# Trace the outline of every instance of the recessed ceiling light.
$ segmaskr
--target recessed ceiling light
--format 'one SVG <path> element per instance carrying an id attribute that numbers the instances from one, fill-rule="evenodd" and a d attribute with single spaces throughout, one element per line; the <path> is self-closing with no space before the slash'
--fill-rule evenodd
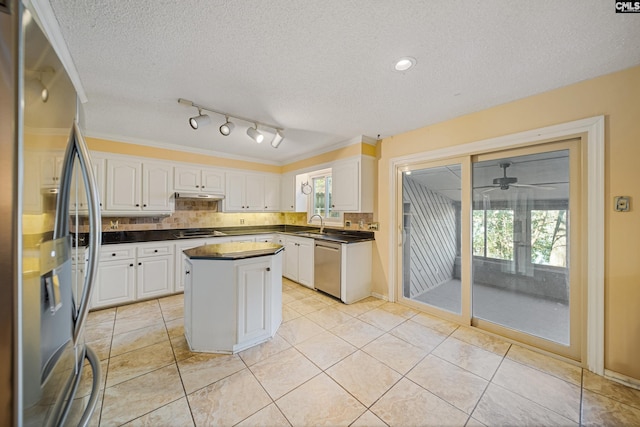
<path id="1" fill-rule="evenodd" d="M 411 68 L 416 64 L 416 59 L 412 57 L 403 57 L 396 61 L 394 65 L 394 69 L 397 71 L 406 71 Z"/>

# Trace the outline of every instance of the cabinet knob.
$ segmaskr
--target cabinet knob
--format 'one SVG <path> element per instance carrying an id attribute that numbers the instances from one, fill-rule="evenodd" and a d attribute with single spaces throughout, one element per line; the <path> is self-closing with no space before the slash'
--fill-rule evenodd
<path id="1" fill-rule="evenodd" d="M 295 206 L 291 205 L 290 208 L 293 209 L 294 207 Z"/>
<path id="2" fill-rule="evenodd" d="M 141 263 L 140 261 L 138 264 L 139 266 L 143 264 Z"/>
<path id="3" fill-rule="evenodd" d="M 266 207 L 265 205 L 264 209 L 268 209 L 267 205 Z"/>
<path id="4" fill-rule="evenodd" d="M 267 267 L 266 270 L 268 272 L 272 271 L 271 270 L 270 267 Z"/>
<path id="5" fill-rule="evenodd" d="M 190 274 L 190 271 L 186 270 L 188 271 L 185 271 L 186 276 L 187 275 Z"/>
<path id="6" fill-rule="evenodd" d="M 137 207 L 138 207 L 141 205 L 139 204 L 134 205 Z"/>
<path id="7" fill-rule="evenodd" d="M 143 204 L 143 207 L 147 207 L 147 204 Z"/>
<path id="8" fill-rule="evenodd" d="M 331 205 L 333 209 L 334 207 L 335 209 L 335 205 Z"/>
<path id="9" fill-rule="evenodd" d="M 112 253 L 112 256 L 116 256 L 116 253 Z"/>
<path id="10" fill-rule="evenodd" d="M 197 185 L 194 187 L 198 188 L 201 186 Z"/>
<path id="11" fill-rule="evenodd" d="M 204 189 L 206 187 L 204 185 L 200 188 Z"/>
<path id="12" fill-rule="evenodd" d="M 158 251 L 159 250 L 155 249 L 154 252 L 157 253 Z"/>
<path id="13" fill-rule="evenodd" d="M 135 265 L 133 264 L 128 265 L 131 267 L 132 267 Z"/>

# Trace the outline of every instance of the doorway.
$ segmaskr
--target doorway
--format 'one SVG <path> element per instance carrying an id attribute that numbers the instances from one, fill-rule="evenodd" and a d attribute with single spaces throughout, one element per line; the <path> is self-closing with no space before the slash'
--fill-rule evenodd
<path id="1" fill-rule="evenodd" d="M 398 301 L 445 318 L 474 326 L 576 360 L 580 360 L 582 330 L 582 289 L 580 269 L 582 257 L 580 237 L 582 188 L 580 166 L 580 138 L 466 156 L 442 161 L 403 165 L 398 182 L 398 215 L 402 220 Z"/>

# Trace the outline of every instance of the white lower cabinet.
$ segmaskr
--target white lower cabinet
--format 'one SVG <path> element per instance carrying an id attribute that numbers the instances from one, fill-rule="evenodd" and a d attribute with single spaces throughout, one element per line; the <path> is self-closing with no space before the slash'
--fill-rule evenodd
<path id="1" fill-rule="evenodd" d="M 158 242 L 147 244 L 124 244 L 104 245 L 101 249 L 100 261 L 98 269 L 92 297 L 92 309 L 128 303 L 138 300 L 170 294 L 173 290 L 174 265 L 173 250 L 173 243 Z"/>
<path id="2" fill-rule="evenodd" d="M 272 291 L 271 270 L 271 263 L 269 259 L 261 262 L 253 262 L 246 264 L 241 264 L 236 267 L 236 287 L 238 307 L 237 316 L 237 342 L 241 343 L 256 340 L 268 339 L 271 334 L 271 295 Z"/>
<path id="3" fill-rule="evenodd" d="M 131 302 L 135 300 L 135 258 L 112 261 L 101 263 L 98 269 L 92 297 L 92 308 L 96 308 L 127 303 Z"/>
<path id="4" fill-rule="evenodd" d="M 275 255 L 236 260 L 187 259 L 185 273 L 185 305 L 184 322 L 185 336 L 192 351 L 224 353 L 236 353 L 265 341 L 274 336 L 282 320 L 281 252 Z"/>
<path id="5" fill-rule="evenodd" d="M 185 290 L 185 273 L 188 269 L 187 264 L 187 258 L 184 254 L 183 251 L 207 244 L 225 243 L 231 240 L 228 238 L 199 238 L 197 239 L 191 239 L 180 241 L 175 244 L 175 281 L 173 292 L 180 292 Z"/>
<path id="6" fill-rule="evenodd" d="M 146 244 L 137 248 L 137 274 L 136 281 L 137 291 L 136 298 L 138 299 L 154 297 L 168 294 L 173 291 L 174 266 L 173 244 L 161 243 L 159 244 Z"/>
<path id="7" fill-rule="evenodd" d="M 314 286 L 314 240 L 309 238 L 304 238 L 287 236 L 284 240 L 285 252 L 285 257 L 283 275 L 289 279 L 311 288 L 315 287 Z"/>

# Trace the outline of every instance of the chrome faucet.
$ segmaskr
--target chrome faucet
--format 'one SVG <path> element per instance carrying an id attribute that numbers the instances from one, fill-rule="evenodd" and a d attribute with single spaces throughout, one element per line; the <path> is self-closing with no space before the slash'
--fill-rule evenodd
<path id="1" fill-rule="evenodd" d="M 320 229 L 320 233 L 323 233 L 324 231 L 324 227 L 323 218 L 322 216 L 318 214 L 315 214 L 310 217 L 309 221 L 312 222 L 312 220 L 314 217 L 318 217 L 320 220 L 321 225 Z"/>

